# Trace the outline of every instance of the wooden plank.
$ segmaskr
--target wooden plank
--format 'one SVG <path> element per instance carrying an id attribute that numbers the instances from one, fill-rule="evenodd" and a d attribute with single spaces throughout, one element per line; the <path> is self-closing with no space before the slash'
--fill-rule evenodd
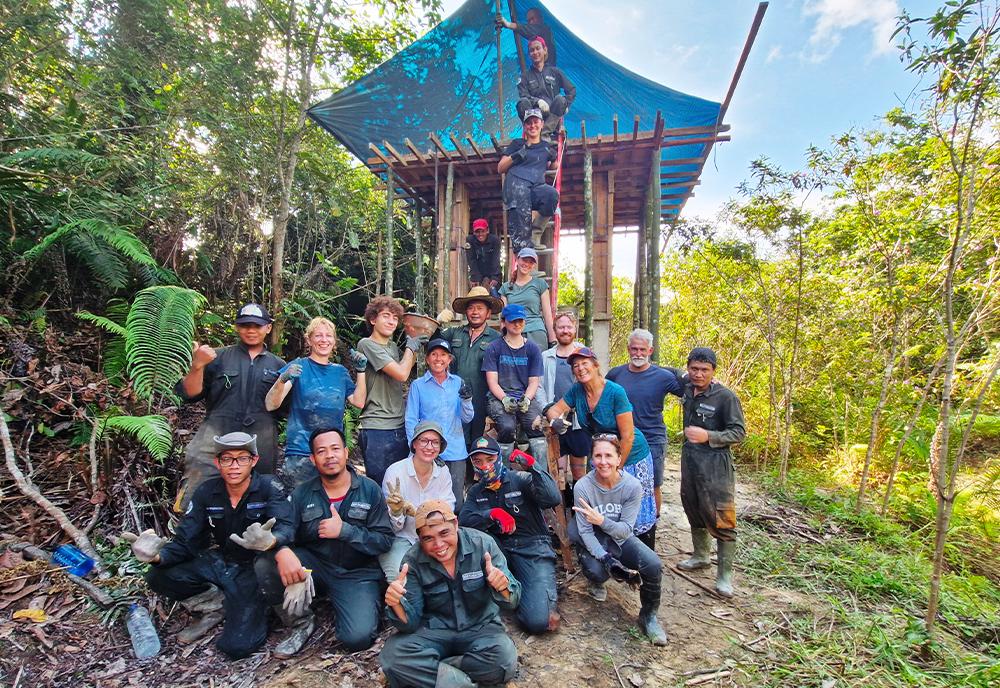
<path id="1" fill-rule="evenodd" d="M 661 145 L 664 147 L 702 144 L 706 143 L 727 142 L 731 140 L 731 136 L 725 135 L 724 136 L 710 137 L 702 137 L 687 139 L 667 139 L 663 141 Z"/>
<path id="2" fill-rule="evenodd" d="M 469 133 L 466 133 L 465 139 L 475 153 L 480 159 L 484 159 L 484 155 L 482 151 L 478 147 L 473 139 Z"/>
<path id="3" fill-rule="evenodd" d="M 369 148 L 382 163 L 386 165 L 386 167 L 390 169 L 392 168 L 392 164 L 385 156 L 382 152 L 375 144 L 370 142 L 369 144 Z"/>
<path id="4" fill-rule="evenodd" d="M 661 190 L 670 190 L 688 188 L 695 186 L 700 185 L 701 182 L 697 180 L 693 180 L 693 181 L 681 183 L 663 184 L 662 182 L 660 186 Z"/>
<path id="5" fill-rule="evenodd" d="M 400 154 L 387 140 L 383 140 L 383 145 L 389 152 L 395 160 L 405 167 L 408 163 Z"/>
<path id="6" fill-rule="evenodd" d="M 687 165 L 694 165 L 704 163 L 706 159 L 705 156 L 698 156 L 700 157 L 676 159 L 661 161 L 661 169 L 672 166 Z M 690 173 L 700 175 L 700 169 L 696 172 Z"/>
<path id="7" fill-rule="evenodd" d="M 613 115 L 612 123 L 613 127 L 613 140 L 616 144 L 619 140 L 618 125 L 618 117 L 617 113 Z"/>
<path id="8" fill-rule="evenodd" d="M 633 131 L 632 136 L 632 140 L 634 143 L 637 139 L 639 131 L 640 117 L 637 113 L 634 117 Z"/>
<path id="9" fill-rule="evenodd" d="M 502 155 L 503 150 L 500 144 L 494 135 L 490 133 L 491 142 L 497 154 Z"/>
<path id="10" fill-rule="evenodd" d="M 456 149 L 462 157 L 464 161 L 468 162 L 469 158 L 463 149 L 460 143 L 453 133 L 450 131 L 448 135 L 451 142 L 452 142 Z"/>
<path id="11" fill-rule="evenodd" d="M 432 161 L 427 160 L 416 147 L 413 143 L 409 138 L 405 138 L 404 143 L 407 147 L 413 154 L 416 159 L 422 164 L 432 164 Z"/>
<path id="12" fill-rule="evenodd" d="M 434 133 L 430 133 L 428 137 L 439 151 L 449 163 L 452 162 L 452 158 L 451 154 L 447 151 L 441 142 L 438 138 Z"/>
<path id="13" fill-rule="evenodd" d="M 586 131 L 586 120 L 581 120 L 581 126 L 582 146 L 586 152 L 588 148 L 588 139 Z"/>

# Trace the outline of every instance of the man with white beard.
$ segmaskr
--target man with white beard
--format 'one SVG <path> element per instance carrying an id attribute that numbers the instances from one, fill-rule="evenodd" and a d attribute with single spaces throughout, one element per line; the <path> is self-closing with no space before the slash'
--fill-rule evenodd
<path id="1" fill-rule="evenodd" d="M 680 380 L 681 374 L 679 370 L 653 365 L 650 360 L 654 347 L 654 337 L 648 330 L 637 328 L 631 333 L 628 340 L 629 364 L 611 368 L 606 377 L 622 386 L 633 406 L 634 425 L 645 435 L 654 464 L 654 496 L 658 515 L 661 508 L 661 488 L 664 472 L 664 456 L 667 442 L 666 429 L 663 419 L 664 400 L 668 393 L 679 397 L 683 396 L 683 386 Z M 652 549 L 655 542 L 655 525 L 640 538 Z"/>

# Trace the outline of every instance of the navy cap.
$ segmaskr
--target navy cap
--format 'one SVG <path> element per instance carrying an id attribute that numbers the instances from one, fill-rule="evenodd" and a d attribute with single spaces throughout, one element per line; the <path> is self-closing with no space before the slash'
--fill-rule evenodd
<path id="1" fill-rule="evenodd" d="M 598 359 L 595 353 L 589 347 L 581 346 L 573 351 L 567 358 L 567 363 L 571 366 L 573 365 L 575 360 L 581 358 L 588 358 L 597 361 Z"/>
<path id="2" fill-rule="evenodd" d="M 274 321 L 262 305 L 254 303 L 250 303 L 243 306 L 239 311 L 235 320 L 235 324 L 255 324 L 263 326 L 270 324 Z"/>
<path id="3" fill-rule="evenodd" d="M 504 307 L 501 313 L 501 318 L 506 321 L 525 320 L 526 318 L 526 312 L 524 307 L 518 304 L 509 304 Z"/>
<path id="4" fill-rule="evenodd" d="M 496 456 L 500 455 L 501 450 L 497 440 L 491 437 L 485 436 L 474 441 L 467 458 L 471 458 L 477 454 L 486 454 Z"/>
<path id="5" fill-rule="evenodd" d="M 440 338 L 436 338 L 428 342 L 426 346 L 426 354 L 436 349 L 442 349 L 449 353 L 452 353 L 451 345 L 445 340 Z"/>

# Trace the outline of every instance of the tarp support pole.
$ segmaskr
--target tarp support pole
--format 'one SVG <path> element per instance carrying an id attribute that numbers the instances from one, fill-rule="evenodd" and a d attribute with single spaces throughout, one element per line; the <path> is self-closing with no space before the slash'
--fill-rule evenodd
<path id="1" fill-rule="evenodd" d="M 454 163 L 448 162 L 444 211 L 444 234 L 442 264 L 442 277 L 443 303 L 447 306 L 451 300 L 450 288 L 451 272 L 451 250 L 453 239 L 452 235 L 453 213 L 454 173 Z"/>
<path id="2" fill-rule="evenodd" d="M 514 39 L 522 75 L 527 73 L 526 61 L 523 49 L 522 43 L 519 39 L 516 33 L 514 35 Z M 508 0 L 508 7 L 510 15 L 510 21 L 516 23 L 518 20 L 516 8 L 514 0 Z"/>
<path id="3" fill-rule="evenodd" d="M 646 251 L 645 241 L 648 211 L 642 213 L 639 222 L 636 245 L 636 256 L 633 307 L 633 328 L 645 328 L 646 324 L 645 312 L 646 306 L 644 290 L 646 279 L 645 273 L 646 269 L 645 257 Z"/>
<path id="4" fill-rule="evenodd" d="M 424 262 L 422 238 L 422 233 L 423 225 L 422 220 L 421 205 L 419 199 L 414 202 L 408 217 L 409 222 L 413 233 L 414 239 L 416 267 L 415 280 L 415 299 L 418 310 L 422 313 L 426 313 L 424 297 Z"/>
<path id="5" fill-rule="evenodd" d="M 587 147 L 584 154 L 584 175 L 583 184 L 585 248 L 584 303 L 584 341 L 591 342 L 593 337 L 594 317 L 594 222 L 593 189 L 593 162 L 591 150 Z"/>
<path id="6" fill-rule="evenodd" d="M 386 173 L 386 261 L 385 284 L 385 294 L 392 296 L 394 289 L 394 189 L 395 183 L 392 168 L 388 167 Z"/>
<path id="7" fill-rule="evenodd" d="M 503 71 L 502 62 L 501 33 L 502 29 L 499 23 L 495 28 L 496 36 L 497 70 L 498 113 L 499 117 L 500 135 L 501 139 L 505 139 L 505 114 L 503 87 Z M 497 19 L 502 18 L 500 0 L 495 0 L 496 14 Z"/>

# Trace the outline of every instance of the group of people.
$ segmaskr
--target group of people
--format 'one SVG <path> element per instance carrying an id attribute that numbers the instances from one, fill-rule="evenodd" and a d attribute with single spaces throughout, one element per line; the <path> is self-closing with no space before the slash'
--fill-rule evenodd
<path id="1" fill-rule="evenodd" d="M 629 338 L 629 363 L 604 373 L 593 351 L 577 341 L 577 320 L 571 311 L 555 314 L 553 346 L 543 349 L 525 334 L 527 315 L 523 305 L 506 303 L 477 286 L 451 305 L 467 317 L 464 325 L 440 329 L 431 336 L 406 336 L 401 350 L 395 339 L 403 308 L 393 297 L 374 297 L 364 312 L 370 335 L 340 356 L 351 369 L 332 361 L 338 342 L 332 321 L 316 317 L 305 330 L 308 355 L 286 363 L 265 349 L 272 318 L 259 304 L 246 304 L 234 319 L 240 342 L 220 350 L 195 343 L 191 369 L 176 387 L 184 401 L 206 401 L 207 417 L 188 446 L 178 506 L 184 513 L 170 541 L 151 531 L 125 535 L 137 559 L 149 564 L 148 585 L 192 611 L 192 621 L 178 637 L 189 643 L 223 622 L 217 646 L 230 657 L 247 656 L 267 639 L 270 610 L 289 630 L 274 652 L 287 658 L 302 649 L 315 628 L 312 600 L 323 595 L 332 605 L 336 637 L 349 651 L 370 648 L 383 622 L 398 628 L 381 653 L 382 666 L 391 686 L 456 686 L 507 681 L 516 669 L 517 654 L 498 614 L 506 608 L 529 634 L 558 630 L 556 555 L 546 510 L 570 508 L 569 534 L 594 599 L 604 600 L 609 577 L 639 588 L 639 626 L 654 644 L 666 644 L 667 635 L 657 618 L 663 565 L 654 548 L 666 438 L 662 411 L 667 393 L 683 398 L 682 503 L 692 526 L 693 556 L 677 565 L 687 570 L 710 566 L 710 538 L 718 539 L 717 591 L 732 596 L 732 547 L 735 541 L 734 476 L 730 447 L 744 437 L 743 417 L 737 397 L 713 379 L 717 359 L 711 349 L 692 349 L 685 371 L 652 365 L 653 336 L 636 329 Z M 347 403 L 361 409 L 356 438 L 364 469 L 350 464 L 344 418 Z M 574 485 L 569 500 L 561 491 L 550 467 L 564 466 Z M 278 413 L 288 415 L 283 456 L 278 451 Z M 549 457 L 546 428 L 559 435 L 559 457 Z M 418 352 L 423 352 L 427 370 L 404 386 L 413 376 Z M 499 313 L 500 331 L 487 323 Z"/>

